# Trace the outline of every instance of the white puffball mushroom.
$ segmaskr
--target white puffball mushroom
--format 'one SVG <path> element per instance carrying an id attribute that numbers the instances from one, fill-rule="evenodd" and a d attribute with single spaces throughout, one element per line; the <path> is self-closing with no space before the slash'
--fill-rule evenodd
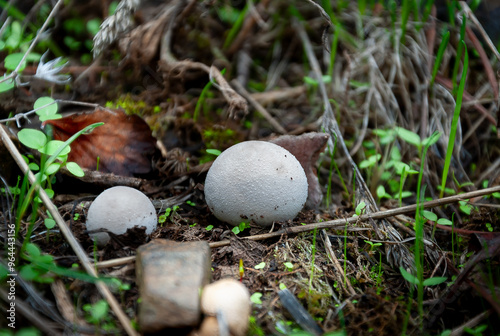
<path id="1" fill-rule="evenodd" d="M 232 336 L 245 336 L 248 328 L 248 323 L 251 310 L 251 306 L 250 295 L 247 288 L 240 282 L 236 280 L 227 278 L 219 280 L 204 287 L 201 296 L 201 309 L 204 315 L 222 317 L 223 321 L 227 326 Z M 212 320 L 209 327 L 205 326 L 201 330 L 214 330 L 214 325 Z M 218 321 L 219 325 L 222 322 Z M 209 335 L 208 333 L 203 335 Z"/>
<path id="2" fill-rule="evenodd" d="M 146 227 L 146 234 L 150 235 L 157 226 L 158 221 L 155 207 L 146 195 L 136 189 L 123 186 L 117 186 L 104 190 L 93 202 L 88 211 L 86 225 L 88 231 L 100 229 L 106 229 L 111 232 L 118 235 L 126 233 L 127 229 L 142 226 Z M 100 246 L 104 246 L 110 239 L 109 234 L 104 232 L 90 234 L 91 238 Z"/>
<path id="3" fill-rule="evenodd" d="M 230 147 L 218 156 L 207 173 L 204 189 L 206 202 L 213 214 L 220 220 L 236 226 L 243 222 L 253 221 L 262 226 L 269 226 L 275 221 L 285 221 L 294 218 L 303 207 L 307 199 L 308 193 L 308 185 L 306 175 L 299 161 L 288 151 L 282 147 L 266 141 L 245 141 Z"/>

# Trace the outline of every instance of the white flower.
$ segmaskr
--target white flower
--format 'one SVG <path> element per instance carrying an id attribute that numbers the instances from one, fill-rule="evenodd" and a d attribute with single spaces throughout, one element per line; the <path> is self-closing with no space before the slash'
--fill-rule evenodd
<path id="1" fill-rule="evenodd" d="M 43 54 L 40 60 L 36 73 L 33 77 L 35 78 L 44 80 L 52 83 L 59 84 L 65 84 L 69 82 L 71 78 L 71 75 L 58 74 L 64 67 L 67 63 L 67 62 L 59 66 L 56 66 L 62 58 L 59 57 L 46 63 L 44 61 L 48 51 Z"/>

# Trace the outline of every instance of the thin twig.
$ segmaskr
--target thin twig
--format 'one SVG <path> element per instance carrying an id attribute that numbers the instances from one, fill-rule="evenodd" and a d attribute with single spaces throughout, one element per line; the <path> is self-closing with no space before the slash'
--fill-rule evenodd
<path id="1" fill-rule="evenodd" d="M 325 229 L 322 229 L 322 235 L 323 241 L 328 255 L 334 267 L 338 274 L 338 280 L 340 284 L 346 283 L 346 290 L 350 296 L 357 294 L 356 293 L 348 277 L 346 277 L 342 267 L 341 266 L 338 259 L 333 251 L 331 243 Z"/>
<path id="2" fill-rule="evenodd" d="M 250 104 L 270 123 L 276 131 L 282 134 L 286 134 L 287 132 L 281 125 L 278 121 L 276 121 L 270 113 L 258 102 L 253 98 L 251 94 L 248 93 L 238 80 L 234 80 L 230 82 L 236 89 L 236 91 L 249 101 Z"/>
<path id="3" fill-rule="evenodd" d="M 366 221 L 372 219 L 382 219 L 412 213 L 416 211 L 418 205 L 415 204 L 406 206 L 362 215 L 322 222 L 286 228 L 278 231 L 264 234 L 245 237 L 241 238 L 242 239 L 257 241 L 280 236 L 287 234 L 295 234 L 314 230 L 315 229 L 338 229 L 350 231 L 358 231 L 369 230 L 368 228 L 346 227 L 347 224 Z M 500 191 L 500 186 L 496 186 L 488 188 L 442 198 L 435 200 L 424 202 L 419 205 L 424 208 L 432 208 L 458 202 L 466 199 L 470 199 L 487 195 Z M 120 258 L 96 263 L 94 267 L 101 268 L 118 266 L 135 261 L 135 256 L 128 257 Z M 209 243 L 210 248 L 216 248 L 230 245 L 230 239 L 221 241 Z M 402 243 L 402 241 L 397 242 L 388 242 L 391 243 Z"/>

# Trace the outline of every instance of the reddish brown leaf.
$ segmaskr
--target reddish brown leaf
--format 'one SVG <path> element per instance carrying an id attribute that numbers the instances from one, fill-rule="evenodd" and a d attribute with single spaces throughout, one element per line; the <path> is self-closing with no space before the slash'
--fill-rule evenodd
<path id="1" fill-rule="evenodd" d="M 149 126 L 139 117 L 135 115 L 127 115 L 122 111 L 98 109 L 91 113 L 77 114 L 60 119 L 44 121 L 43 126 L 48 124 L 52 126 L 54 139 L 64 141 L 83 128 L 93 123 L 104 122 L 105 124 L 94 129 L 92 133 L 80 135 L 71 145 L 71 149 L 68 160 L 76 162 L 83 168 L 95 170 L 99 156 L 99 171 L 113 173 L 124 176 L 132 176 L 136 174 L 148 174 L 152 169 L 150 157 L 155 147 L 155 140 L 152 136 Z"/>
<path id="2" fill-rule="evenodd" d="M 308 185 L 308 198 L 306 204 L 307 207 L 313 209 L 317 209 L 323 197 L 317 176 L 316 165 L 320 153 L 324 150 L 329 137 L 326 133 L 317 133 L 313 132 L 300 135 L 300 136 L 285 135 L 269 141 L 286 149 L 294 155 L 301 164 L 306 174 Z"/>

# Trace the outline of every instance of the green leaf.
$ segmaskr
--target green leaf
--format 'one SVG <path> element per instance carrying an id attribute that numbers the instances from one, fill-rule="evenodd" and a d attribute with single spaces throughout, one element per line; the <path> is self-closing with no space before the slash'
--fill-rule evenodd
<path id="1" fill-rule="evenodd" d="M 379 198 L 385 197 L 387 194 L 384 186 L 383 185 L 379 185 L 376 190 L 376 193 Z"/>
<path id="2" fill-rule="evenodd" d="M 28 243 L 25 250 L 27 254 L 31 257 L 37 257 L 41 255 L 41 252 L 37 245 L 36 245 L 32 243 Z"/>
<path id="3" fill-rule="evenodd" d="M 391 156 L 391 160 L 397 161 L 401 161 L 402 157 L 401 153 L 398 147 L 394 146 L 391 151 L 390 158 Z"/>
<path id="4" fill-rule="evenodd" d="M 38 150 L 46 145 L 47 141 L 47 137 L 42 131 L 34 129 L 24 128 L 18 132 L 18 138 L 21 143 L 27 147 Z"/>
<path id="5" fill-rule="evenodd" d="M 404 173 L 402 172 L 408 173 L 409 170 L 411 170 L 409 165 L 405 163 L 401 162 L 394 162 L 394 166 L 395 170 L 398 175 L 402 175 Z"/>
<path id="6" fill-rule="evenodd" d="M 10 27 L 10 34 L 8 38 L 6 39 L 5 44 L 6 47 L 11 50 L 17 49 L 17 48 L 21 42 L 22 38 L 22 27 L 20 22 L 18 21 L 13 21 Z"/>
<path id="7" fill-rule="evenodd" d="M 83 177 L 85 174 L 81 167 L 75 162 L 67 162 L 66 164 L 66 168 L 74 175 L 78 177 Z"/>
<path id="8" fill-rule="evenodd" d="M 70 152 L 71 148 L 62 141 L 58 140 L 50 140 L 46 145 L 39 149 L 40 152 L 48 155 L 52 155 L 56 154 L 63 146 L 62 152 L 61 150 L 57 156 L 60 157 L 66 155 Z"/>
<path id="9" fill-rule="evenodd" d="M 44 223 L 47 229 L 51 229 L 54 228 L 56 224 L 55 220 L 54 220 L 50 218 L 46 218 L 44 221 Z"/>
<path id="10" fill-rule="evenodd" d="M 24 57 L 24 53 L 14 53 L 5 57 L 4 64 L 4 65 L 7 70 L 14 71 L 20 63 L 23 57 Z M 25 69 L 26 65 L 26 61 L 25 60 L 19 69 L 19 72 Z"/>
<path id="11" fill-rule="evenodd" d="M 46 193 L 50 199 L 53 199 L 55 193 L 54 192 L 52 189 L 47 189 L 49 188 L 45 189 L 44 189 Z"/>
<path id="12" fill-rule="evenodd" d="M 355 210 L 355 212 L 359 217 L 363 211 L 364 213 L 364 211 L 366 207 L 366 203 L 363 201 L 361 201 L 357 206 Z"/>
<path id="13" fill-rule="evenodd" d="M 98 31 L 99 33 L 101 22 L 101 20 L 97 18 L 95 18 L 88 21 L 87 22 L 86 27 L 89 33 L 93 36 L 97 34 Z"/>
<path id="14" fill-rule="evenodd" d="M 451 225 L 454 223 L 450 220 L 445 218 L 439 218 L 437 222 L 437 224 L 444 225 Z"/>
<path id="15" fill-rule="evenodd" d="M 400 271 L 404 279 L 413 284 L 417 285 L 419 282 L 418 278 L 408 272 L 402 267 L 399 267 Z"/>
<path id="16" fill-rule="evenodd" d="M 312 86 L 316 86 L 318 85 L 318 81 L 317 80 L 312 78 L 313 77 L 306 76 L 305 75 L 303 79 L 305 83 Z"/>
<path id="17" fill-rule="evenodd" d="M 214 156 L 219 156 L 221 153 L 221 151 L 216 149 L 208 149 L 205 151 L 209 154 L 216 155 Z"/>
<path id="18" fill-rule="evenodd" d="M 258 292 L 256 292 L 252 294 L 250 298 L 251 302 L 255 303 L 256 304 L 262 304 L 261 297 L 262 297 L 262 293 Z"/>
<path id="19" fill-rule="evenodd" d="M 48 176 L 56 173 L 60 168 L 60 163 L 52 163 L 50 166 L 46 167 L 44 173 Z"/>
<path id="20" fill-rule="evenodd" d="M 35 112 L 39 117 L 40 120 L 43 121 L 54 119 L 58 119 L 63 116 L 57 114 L 58 106 L 54 99 L 47 97 L 40 97 L 35 101 L 34 106 Z"/>
<path id="21" fill-rule="evenodd" d="M 442 133 L 436 132 L 429 137 L 423 140 L 422 143 L 423 146 L 431 146 L 435 144 L 439 139 Z"/>
<path id="22" fill-rule="evenodd" d="M 41 273 L 37 270 L 35 268 L 32 264 L 28 264 L 21 267 L 19 274 L 24 280 L 31 281 L 38 277 L 40 274 Z"/>
<path id="23" fill-rule="evenodd" d="M 413 193 L 409 191 L 403 191 L 401 194 L 401 198 L 405 198 L 410 197 L 414 194 Z M 399 193 L 395 195 L 394 198 L 398 198 L 399 197 Z"/>
<path id="24" fill-rule="evenodd" d="M 209 225 L 206 227 L 206 231 L 211 231 L 212 230 L 214 226 L 213 225 Z"/>
<path id="25" fill-rule="evenodd" d="M 292 270 L 294 266 L 293 263 L 289 262 L 284 262 L 284 266 L 289 270 Z"/>
<path id="26" fill-rule="evenodd" d="M 461 211 L 468 215 L 470 215 L 473 207 L 466 201 L 459 201 L 459 207 Z"/>
<path id="27" fill-rule="evenodd" d="M 262 262 L 254 266 L 255 269 L 262 269 L 264 268 L 266 264 L 265 262 Z"/>
<path id="28" fill-rule="evenodd" d="M 238 234 L 240 233 L 240 230 L 238 226 L 235 226 L 232 230 L 233 233 L 237 235 Z"/>
<path id="29" fill-rule="evenodd" d="M 420 147 L 422 143 L 419 135 L 409 130 L 400 127 L 396 127 L 395 129 L 399 137 L 408 143 L 413 145 L 417 147 Z"/>
<path id="30" fill-rule="evenodd" d="M 425 279 L 423 282 L 423 286 L 432 286 L 440 284 L 446 281 L 447 279 L 447 277 L 433 277 L 431 278 Z"/>
<path id="31" fill-rule="evenodd" d="M 100 321 L 105 317 L 107 316 L 109 310 L 109 306 L 107 302 L 105 300 L 101 300 L 93 304 L 91 310 L 90 308 L 90 313 L 94 321 Z"/>
<path id="32" fill-rule="evenodd" d="M 29 169 L 33 171 L 38 171 L 39 169 L 39 165 L 36 163 L 32 162 L 28 164 Z"/>
<path id="33" fill-rule="evenodd" d="M 436 222 L 437 218 L 437 215 L 430 211 L 424 210 L 423 212 L 423 216 L 429 220 L 435 222 Z"/>
<path id="34" fill-rule="evenodd" d="M 11 90 L 15 86 L 13 78 L 3 81 L 2 80 L 5 79 L 7 75 L 6 73 L 3 77 L 3 79 L 1 77 L 0 80 L 0 93 L 5 92 Z"/>

